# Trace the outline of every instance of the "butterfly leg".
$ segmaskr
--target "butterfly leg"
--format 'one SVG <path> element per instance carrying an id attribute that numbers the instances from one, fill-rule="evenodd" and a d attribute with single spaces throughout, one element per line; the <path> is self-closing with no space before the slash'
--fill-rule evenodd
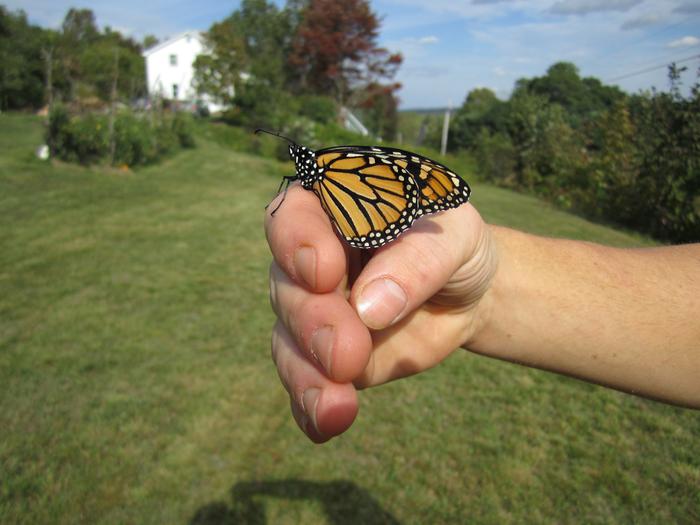
<path id="1" fill-rule="evenodd" d="M 279 194 L 281 190 L 286 181 L 286 184 L 283 196 L 279 203 L 271 213 L 270 216 L 274 216 L 275 212 L 280 208 L 286 197 L 286 195 L 289 185 L 296 178 L 289 176 L 284 176 L 280 185 L 278 189 L 277 194 Z M 269 206 L 269 203 L 265 208 L 266 210 Z"/>

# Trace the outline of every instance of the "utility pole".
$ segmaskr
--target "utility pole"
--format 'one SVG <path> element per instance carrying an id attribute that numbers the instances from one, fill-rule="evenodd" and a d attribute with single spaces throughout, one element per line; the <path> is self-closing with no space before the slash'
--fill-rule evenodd
<path id="1" fill-rule="evenodd" d="M 110 165 L 114 165 L 114 159 L 116 147 L 116 141 L 114 135 L 115 109 L 116 104 L 119 70 L 119 47 L 116 45 L 114 56 L 115 63 L 112 87 L 111 92 L 111 98 L 109 122 L 110 159 Z"/>
<path id="2" fill-rule="evenodd" d="M 447 147 L 449 128 L 451 108 L 452 102 L 450 101 L 447 108 L 445 112 L 442 132 L 441 147 L 441 155 L 445 157 Z"/>
<path id="3" fill-rule="evenodd" d="M 52 65 L 53 47 L 46 49 L 41 49 L 42 55 L 45 61 L 45 87 L 47 102 L 48 110 L 49 115 L 53 107 L 53 98 L 52 75 Z"/>

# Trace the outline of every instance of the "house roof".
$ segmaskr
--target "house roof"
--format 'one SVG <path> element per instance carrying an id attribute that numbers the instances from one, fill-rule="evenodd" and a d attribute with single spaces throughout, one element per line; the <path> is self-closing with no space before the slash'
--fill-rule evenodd
<path id="1" fill-rule="evenodd" d="M 195 30 L 188 30 L 165 41 L 157 44 L 147 49 L 142 52 L 142 56 L 146 57 L 152 54 L 157 51 L 169 46 L 178 41 L 189 36 L 196 38 L 202 42 L 202 32 Z"/>

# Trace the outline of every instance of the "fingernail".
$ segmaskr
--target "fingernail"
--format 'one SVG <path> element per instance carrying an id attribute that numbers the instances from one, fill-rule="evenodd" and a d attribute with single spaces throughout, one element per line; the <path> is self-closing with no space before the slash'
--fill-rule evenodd
<path id="1" fill-rule="evenodd" d="M 300 247 L 295 251 L 294 258 L 294 263 L 297 276 L 301 278 L 310 288 L 315 288 L 316 282 L 316 258 L 314 249 L 310 247 Z"/>
<path id="2" fill-rule="evenodd" d="M 320 391 L 318 388 L 312 387 L 304 391 L 302 395 L 302 407 L 304 411 L 309 417 L 314 428 L 319 433 L 318 427 L 316 421 L 316 408 L 319 397 Z"/>
<path id="3" fill-rule="evenodd" d="M 332 354 L 335 335 L 333 326 L 325 326 L 318 329 L 313 333 L 311 340 L 311 352 L 316 359 L 324 368 L 329 375 L 331 371 Z"/>
<path id="4" fill-rule="evenodd" d="M 407 302 L 406 294 L 403 290 L 397 283 L 390 279 L 384 278 L 373 281 L 362 290 L 357 306 L 358 313 L 363 322 L 370 328 L 381 329 L 391 325 L 403 311 Z"/>

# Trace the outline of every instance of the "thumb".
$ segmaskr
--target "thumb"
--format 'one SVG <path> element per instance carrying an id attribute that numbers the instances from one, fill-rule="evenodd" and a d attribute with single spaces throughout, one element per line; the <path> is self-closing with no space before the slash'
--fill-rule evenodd
<path id="1" fill-rule="evenodd" d="M 394 241 L 376 251 L 354 283 L 351 293 L 351 301 L 365 325 L 374 330 L 383 329 L 397 322 L 443 290 L 446 292 L 446 302 L 453 305 L 465 300 L 468 295 L 464 286 L 456 286 L 461 290 L 458 294 L 455 289 L 455 279 L 463 284 L 470 281 L 463 273 L 474 273 L 468 271 L 469 264 L 486 233 L 485 225 L 475 208 L 469 203 L 455 209 L 422 218 L 416 221 L 410 230 Z"/>

